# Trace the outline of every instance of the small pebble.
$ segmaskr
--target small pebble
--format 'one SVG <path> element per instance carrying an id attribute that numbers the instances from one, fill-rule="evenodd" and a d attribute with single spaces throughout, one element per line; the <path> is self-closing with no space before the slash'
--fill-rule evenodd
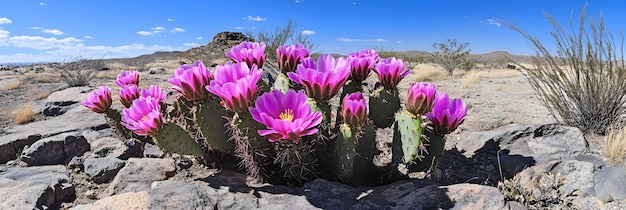
<path id="1" fill-rule="evenodd" d="M 97 193 L 93 190 L 87 190 L 89 191 L 85 192 L 86 197 L 90 199 L 97 199 L 98 197 Z"/>

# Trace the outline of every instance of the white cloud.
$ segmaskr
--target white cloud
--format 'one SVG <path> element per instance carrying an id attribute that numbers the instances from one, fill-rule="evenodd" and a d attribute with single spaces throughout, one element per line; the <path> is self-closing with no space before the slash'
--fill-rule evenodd
<path id="1" fill-rule="evenodd" d="M 56 29 L 44 29 L 43 32 L 46 33 L 52 34 L 55 35 L 61 35 L 65 34 L 61 31 Z"/>
<path id="2" fill-rule="evenodd" d="M 46 6 L 47 4 L 43 2 L 40 2 L 39 5 L 42 6 Z"/>
<path id="3" fill-rule="evenodd" d="M 175 28 L 170 31 L 173 33 L 185 32 L 185 29 L 181 28 Z"/>
<path id="4" fill-rule="evenodd" d="M 165 30 L 165 28 L 160 26 L 155 27 L 151 28 L 153 31 L 160 31 Z"/>
<path id="5" fill-rule="evenodd" d="M 233 28 L 240 30 L 244 29 L 245 28 L 241 26 L 237 26 Z"/>
<path id="6" fill-rule="evenodd" d="M 256 27 L 254 26 L 252 27 L 250 28 L 252 29 L 256 29 Z"/>
<path id="7" fill-rule="evenodd" d="M 83 40 L 77 39 L 72 37 L 68 38 L 61 39 L 53 38 L 46 38 L 39 36 L 11 36 L 8 40 L 11 45 L 16 47 L 23 48 L 39 49 L 41 50 L 57 48 L 59 47 L 79 44 L 83 42 Z"/>
<path id="8" fill-rule="evenodd" d="M 197 40 L 202 40 L 204 38 L 200 36 L 201 37 L 197 37 Z"/>
<path id="9" fill-rule="evenodd" d="M 168 18 L 167 17 L 167 21 L 170 22 L 174 22 L 175 20 L 176 19 Z"/>
<path id="10" fill-rule="evenodd" d="M 143 36 L 147 36 L 152 35 L 152 32 L 144 31 L 139 31 L 136 33 Z"/>
<path id="11" fill-rule="evenodd" d="M 29 27 L 34 30 L 39 30 L 43 28 L 40 27 Z"/>
<path id="12" fill-rule="evenodd" d="M 184 43 L 183 46 L 190 47 L 195 47 L 200 46 L 200 44 L 193 42 L 191 43 Z"/>
<path id="13" fill-rule="evenodd" d="M 403 42 L 401 41 L 396 41 L 396 43 L 401 44 Z"/>
<path id="14" fill-rule="evenodd" d="M 296 3 L 300 3 L 302 1 L 300 0 L 295 0 Z"/>
<path id="15" fill-rule="evenodd" d="M 491 18 L 490 19 L 486 19 L 486 23 L 490 25 L 501 26 L 501 24 L 498 20 Z"/>
<path id="16" fill-rule="evenodd" d="M 340 37 L 342 38 L 337 38 L 336 40 L 344 42 L 387 42 L 387 40 L 378 38 L 379 39 L 358 39 L 346 38 Z"/>
<path id="17" fill-rule="evenodd" d="M 13 23 L 12 22 L 12 20 L 5 17 L 1 17 L 3 18 L 0 18 L 0 25 L 5 24 Z"/>
<path id="18" fill-rule="evenodd" d="M 87 35 L 83 37 L 87 39 L 91 39 L 94 37 Z"/>
<path id="19" fill-rule="evenodd" d="M 304 30 L 300 33 L 303 35 L 313 35 L 317 32 L 310 30 Z"/>
<path id="20" fill-rule="evenodd" d="M 262 17 L 261 17 L 257 15 L 256 17 L 250 16 L 245 17 L 244 20 L 255 21 L 264 21 L 268 18 Z"/>
<path id="21" fill-rule="evenodd" d="M 5 30 L 0 30 L 0 42 L 3 40 L 1 39 L 8 38 L 10 32 Z"/>

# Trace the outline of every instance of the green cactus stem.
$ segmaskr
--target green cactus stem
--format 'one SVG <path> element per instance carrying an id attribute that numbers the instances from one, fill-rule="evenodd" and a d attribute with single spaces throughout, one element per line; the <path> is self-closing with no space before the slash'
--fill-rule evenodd
<path id="1" fill-rule="evenodd" d="M 263 177 L 269 177 L 268 171 L 263 171 L 264 167 L 269 167 L 272 161 L 270 157 L 273 157 L 270 145 L 268 140 L 258 134 L 258 130 L 266 128 L 265 126 L 253 119 L 249 112 L 235 114 L 232 124 L 234 133 L 233 134 L 233 139 L 235 143 L 235 154 L 241 159 L 240 166 L 244 167 L 250 176 L 262 182 Z"/>
<path id="2" fill-rule="evenodd" d="M 171 153 L 175 153 L 185 155 L 193 155 L 201 157 L 204 157 L 204 152 L 201 146 L 197 144 L 193 138 L 183 129 L 177 125 L 172 123 L 167 123 L 163 125 L 163 129 L 159 132 L 157 136 L 153 136 L 153 138 L 157 144 L 164 152 Z"/>
<path id="3" fill-rule="evenodd" d="M 107 121 L 107 123 L 119 137 L 126 139 L 132 138 L 134 137 L 133 133 L 121 124 L 121 114 L 116 110 L 112 109 L 108 109 L 105 114 L 105 117 Z"/>
<path id="4" fill-rule="evenodd" d="M 406 110 L 403 110 L 395 115 L 396 120 L 395 129 L 401 135 L 395 135 L 392 144 L 392 162 L 396 163 L 400 163 L 400 160 L 406 164 L 412 163 L 416 158 L 421 158 L 421 153 L 424 149 L 422 136 L 424 129 L 423 130 L 421 119 Z"/>
<path id="5" fill-rule="evenodd" d="M 235 147 L 234 142 L 229 141 L 230 135 L 225 126 L 229 123 L 228 119 L 225 119 L 224 116 L 233 116 L 227 110 L 218 103 L 216 99 L 212 99 L 212 100 L 204 103 L 198 104 L 196 112 L 194 113 L 194 117 L 201 134 L 206 140 L 207 145 L 212 149 L 229 154 L 233 154 Z"/>
<path id="6" fill-rule="evenodd" d="M 356 185 L 362 185 L 370 183 L 375 179 L 373 175 L 374 166 L 373 161 L 375 145 L 375 128 L 371 123 L 361 128 L 353 128 L 345 123 L 340 126 L 338 138 L 335 143 L 335 157 L 336 159 L 338 180 Z"/>
<path id="7" fill-rule="evenodd" d="M 379 128 L 386 128 L 392 126 L 394 123 L 394 116 L 397 111 L 401 108 L 400 101 L 399 93 L 397 88 L 387 90 L 381 87 L 372 93 L 369 98 L 369 118 L 373 120 L 374 124 Z"/>
<path id="8" fill-rule="evenodd" d="M 413 165 L 410 165 L 409 168 L 411 171 L 415 171 L 424 172 L 429 171 L 435 166 L 437 159 L 444 149 L 445 145 L 445 138 L 443 135 L 437 134 L 427 131 L 425 133 L 424 144 L 426 148 L 427 154 L 425 154 L 421 161 L 417 162 Z"/>

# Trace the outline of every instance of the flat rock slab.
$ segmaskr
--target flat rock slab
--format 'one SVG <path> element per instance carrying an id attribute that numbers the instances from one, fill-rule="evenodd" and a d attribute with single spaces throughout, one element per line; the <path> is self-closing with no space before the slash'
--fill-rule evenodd
<path id="1" fill-rule="evenodd" d="M 84 166 L 85 173 L 91 178 L 93 182 L 98 184 L 103 183 L 110 182 L 115 176 L 121 168 L 125 166 L 125 162 L 117 158 L 113 157 L 102 157 L 104 158 L 86 157 L 83 164 Z"/>
<path id="2" fill-rule="evenodd" d="M 103 115 L 96 113 L 81 105 L 76 104 L 66 114 L 45 120 L 22 125 L 18 125 L 5 129 L 5 133 L 0 135 L 0 165 L 10 160 L 16 159 L 17 152 L 22 150 L 24 146 L 33 144 L 37 140 L 63 133 L 72 132 L 84 129 L 90 129 L 97 130 L 100 128 L 107 127 L 107 124 Z"/>
<path id="3" fill-rule="evenodd" d="M 174 161 L 170 159 L 142 158 L 129 158 L 126 164 L 117 174 L 110 184 L 108 188 L 107 187 L 102 195 L 114 195 L 126 192 L 136 192 L 149 190 L 153 182 L 165 180 L 171 176 L 175 175 L 176 169 Z"/>
<path id="4" fill-rule="evenodd" d="M 67 200 L 73 197 L 75 192 L 73 187 L 70 183 L 70 178 L 64 166 L 56 165 L 54 166 L 20 167 L 0 167 L 0 199 L 0 209 L 38 209 L 53 208 L 54 204 Z"/>
<path id="5" fill-rule="evenodd" d="M 194 181 L 179 181 L 169 180 L 152 182 L 151 186 L 142 191 L 121 193 L 97 201 L 91 204 L 77 206 L 73 209 L 356 209 L 489 209 L 501 209 L 506 206 L 504 198 L 497 188 L 473 184 L 462 184 L 446 186 L 438 186 L 432 182 L 420 180 L 406 180 L 379 187 L 354 187 L 336 182 L 332 182 L 321 179 L 317 179 L 297 188 L 265 185 L 251 187 L 246 184 L 246 175 L 228 171 L 223 171 L 211 176 Z"/>

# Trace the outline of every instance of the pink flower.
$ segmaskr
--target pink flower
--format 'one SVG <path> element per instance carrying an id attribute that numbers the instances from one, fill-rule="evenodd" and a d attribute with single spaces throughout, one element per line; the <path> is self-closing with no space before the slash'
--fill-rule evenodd
<path id="1" fill-rule="evenodd" d="M 137 71 L 124 71 L 117 76 L 116 83 L 119 87 L 123 87 L 129 85 L 137 85 L 138 87 L 139 79 L 139 72 Z"/>
<path id="2" fill-rule="evenodd" d="M 351 67 L 351 80 L 356 83 L 360 85 L 362 81 L 363 81 L 370 75 L 371 71 L 374 67 L 379 58 L 377 51 L 373 49 L 364 49 L 363 51 L 350 53 L 348 57 L 348 61 Z"/>
<path id="3" fill-rule="evenodd" d="M 110 107 L 112 103 L 111 93 L 109 87 L 107 86 L 101 86 L 96 90 L 90 93 L 87 98 L 81 103 L 85 106 L 93 111 L 97 113 L 105 113 Z"/>
<path id="4" fill-rule="evenodd" d="M 127 108 L 130 107 L 135 99 L 139 98 L 139 91 L 137 85 L 132 84 L 128 84 L 128 85 L 123 86 L 121 90 L 119 91 L 120 99 L 121 103 Z"/>
<path id="5" fill-rule="evenodd" d="M 256 64 L 257 68 L 262 68 L 263 65 L 266 59 L 266 55 L 264 53 L 266 46 L 266 44 L 262 42 L 260 44 L 255 42 L 249 42 L 245 41 L 237 45 L 233 46 L 230 51 L 226 52 L 225 55 L 233 60 L 237 62 L 245 62 L 249 68 L 252 68 L 252 64 Z"/>
<path id="6" fill-rule="evenodd" d="M 167 92 L 163 91 L 160 87 L 155 85 L 151 85 L 148 89 L 142 89 L 141 92 L 141 97 L 148 98 L 146 97 L 151 97 L 156 99 L 161 103 L 165 103 L 166 100 Z"/>
<path id="7" fill-rule="evenodd" d="M 160 111 L 160 107 L 159 102 L 157 99 L 150 97 L 145 98 L 141 97 L 132 102 L 132 107 L 123 109 L 122 124 L 123 125 L 130 130 L 134 131 L 138 135 L 147 135 L 156 136 L 163 127 L 164 119 Z"/>
<path id="8" fill-rule="evenodd" d="M 431 111 L 433 107 L 435 99 L 436 92 L 436 88 L 434 85 L 424 82 L 420 82 L 418 83 L 412 83 L 408 89 L 407 106 L 407 110 L 412 113 L 416 115 L 423 115 Z"/>
<path id="9" fill-rule="evenodd" d="M 336 95 L 340 89 L 340 88 L 344 86 L 350 74 L 349 66 L 345 58 L 340 57 L 336 60 L 330 55 L 321 55 L 318 59 L 317 63 L 311 58 L 307 58 L 303 59 L 301 64 L 298 65 L 296 72 L 288 72 L 288 77 L 295 82 L 301 84 L 304 88 L 308 96 L 319 102 L 323 102 L 327 101 Z"/>
<path id="10" fill-rule="evenodd" d="M 283 73 L 291 72 L 295 71 L 295 70 L 301 59 L 308 57 L 310 55 L 310 51 L 301 44 L 297 44 L 292 46 L 283 46 L 276 49 L 276 54 L 278 65 Z"/>
<path id="11" fill-rule="evenodd" d="M 356 92 L 348 95 L 344 97 L 342 105 L 341 114 L 344 120 L 344 122 L 354 127 L 360 127 L 364 125 L 367 121 L 367 108 L 366 101 L 363 96 L 361 92 Z"/>
<path id="12" fill-rule="evenodd" d="M 428 113 L 427 112 L 427 116 L 432 123 L 434 128 L 435 132 L 439 134 L 448 134 L 454 131 L 458 126 L 464 122 L 464 118 L 467 112 L 467 108 L 465 104 L 461 99 L 457 98 L 450 100 L 448 94 L 444 93 L 437 93 L 432 111 Z"/>
<path id="13" fill-rule="evenodd" d="M 391 89 L 395 88 L 398 84 L 404 77 L 410 73 L 410 69 L 405 69 L 405 65 L 403 60 L 392 57 L 393 58 L 381 59 L 375 66 L 375 71 L 377 72 L 379 80 L 385 89 Z"/>
<path id="14" fill-rule="evenodd" d="M 172 84 L 172 88 L 180 92 L 184 98 L 190 101 L 195 102 L 199 102 L 207 100 L 209 97 L 209 93 L 204 86 L 208 86 L 212 76 L 210 71 L 205 67 L 203 63 L 199 60 L 192 66 L 187 65 L 183 65 L 176 70 L 172 78 L 168 79 L 168 83 Z"/>
<path id="15" fill-rule="evenodd" d="M 230 63 L 219 65 L 215 67 L 214 78 L 206 88 L 210 92 L 220 97 L 227 108 L 232 111 L 240 113 L 248 110 L 248 108 L 254 101 L 257 97 L 257 93 L 260 88 L 257 84 L 262 75 L 262 71 L 253 64 L 251 69 L 244 63 L 238 63 L 234 64 Z"/>
<path id="16" fill-rule="evenodd" d="M 274 142 L 282 139 L 291 140 L 295 143 L 298 143 L 301 137 L 317 133 L 319 129 L 313 128 L 322 122 L 322 112 L 313 112 L 307 102 L 307 96 L 302 92 L 297 92 L 293 90 L 288 90 L 285 94 L 279 90 L 275 90 L 271 92 L 265 93 L 258 98 L 254 107 L 249 108 L 250 113 L 255 120 L 267 126 L 267 130 L 259 130 L 258 133 L 263 136 L 267 136 L 270 142 Z"/>

